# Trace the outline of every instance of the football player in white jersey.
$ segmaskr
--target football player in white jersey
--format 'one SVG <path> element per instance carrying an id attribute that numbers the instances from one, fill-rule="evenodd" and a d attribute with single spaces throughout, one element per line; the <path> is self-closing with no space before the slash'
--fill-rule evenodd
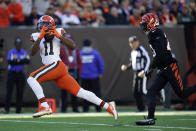
<path id="1" fill-rule="evenodd" d="M 66 67 L 59 57 L 60 51 L 60 45 L 61 43 L 68 47 L 69 48 L 73 49 L 75 48 L 75 44 L 72 40 L 65 37 L 63 36 L 67 33 L 62 28 L 58 28 L 56 29 L 54 20 L 51 16 L 45 15 L 40 18 L 38 22 L 37 27 L 40 32 L 38 33 L 34 33 L 31 35 L 31 39 L 34 43 L 32 47 L 31 55 L 34 56 L 40 49 L 40 55 L 42 59 L 43 66 L 37 70 L 30 74 L 30 75 L 27 80 L 27 81 L 29 85 L 32 89 L 41 105 L 41 110 L 33 115 L 34 118 L 44 116 L 42 115 L 47 115 L 52 114 L 52 111 L 47 102 L 41 86 L 40 83 L 47 81 L 51 81 L 51 80 L 55 81 L 56 85 L 62 89 L 66 90 L 72 94 L 76 96 L 84 99 L 95 104 L 104 108 L 111 114 L 114 116 L 115 120 L 119 119 L 118 118 L 118 115 L 115 106 L 114 102 L 107 103 L 99 98 L 93 93 L 82 88 L 79 85 L 68 73 L 68 71 Z"/>

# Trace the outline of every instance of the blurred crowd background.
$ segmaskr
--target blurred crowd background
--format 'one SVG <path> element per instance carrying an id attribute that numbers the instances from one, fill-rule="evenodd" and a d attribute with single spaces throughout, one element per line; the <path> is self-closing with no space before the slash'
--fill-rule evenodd
<path id="1" fill-rule="evenodd" d="M 50 15 L 55 19 L 57 25 L 61 25 L 64 27 L 72 25 L 72 26 L 81 25 L 92 26 L 97 27 L 105 25 L 129 25 L 138 26 L 142 15 L 148 12 L 151 12 L 157 14 L 160 20 L 160 24 L 166 26 L 171 26 L 188 22 L 195 21 L 196 17 L 196 7 L 195 0 L 0 0 L 0 27 L 4 27 L 26 25 L 31 26 L 36 25 L 38 20 L 40 16 L 45 14 Z"/>

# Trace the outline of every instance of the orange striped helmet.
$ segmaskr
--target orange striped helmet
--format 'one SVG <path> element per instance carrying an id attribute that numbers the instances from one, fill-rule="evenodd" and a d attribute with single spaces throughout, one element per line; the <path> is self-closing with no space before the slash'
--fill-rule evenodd
<path id="1" fill-rule="evenodd" d="M 45 25 L 49 28 L 52 28 L 50 27 L 55 26 L 55 22 L 53 18 L 52 17 L 48 15 L 43 15 L 45 16 L 41 16 L 38 21 L 37 25 L 37 29 L 40 30 L 41 30 L 44 25 Z"/>
<path id="2" fill-rule="evenodd" d="M 157 27 L 159 24 L 159 20 L 157 16 L 158 15 L 156 15 L 152 13 L 149 13 L 145 14 L 142 18 L 142 22 L 141 20 L 140 25 L 145 32 L 148 32 L 149 31 L 155 27 Z"/>

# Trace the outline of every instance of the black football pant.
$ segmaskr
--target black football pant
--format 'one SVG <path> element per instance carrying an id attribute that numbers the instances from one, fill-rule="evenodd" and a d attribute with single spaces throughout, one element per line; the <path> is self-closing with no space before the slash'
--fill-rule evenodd
<path id="1" fill-rule="evenodd" d="M 8 71 L 7 83 L 6 88 L 5 110 L 6 113 L 9 113 L 11 101 L 13 90 L 14 86 L 16 86 L 16 113 L 20 113 L 22 108 L 23 94 L 25 83 L 26 82 L 24 73 L 22 71 L 20 72 Z"/>
<path id="2" fill-rule="evenodd" d="M 167 67 L 159 72 L 154 79 L 152 83 L 152 84 L 148 90 L 147 94 L 148 100 L 148 118 L 154 118 L 155 109 L 156 103 L 156 95 L 166 84 L 168 82 L 170 83 L 172 87 L 175 92 L 180 98 L 184 99 L 191 95 L 192 93 L 196 92 L 196 86 L 195 86 L 184 88 L 181 77 L 180 77 L 179 73 L 179 69 L 177 63 L 172 63 Z"/>
<path id="3" fill-rule="evenodd" d="M 136 75 L 138 75 L 137 71 L 135 74 L 134 72 L 133 85 L 133 95 L 136 101 L 136 104 L 139 111 L 144 111 L 145 109 L 145 105 L 143 100 L 143 96 L 145 95 L 147 91 L 146 90 L 146 86 L 147 82 L 146 84 L 147 80 L 146 77 L 142 78 L 141 78 Z"/>
<path id="4" fill-rule="evenodd" d="M 101 97 L 100 82 L 99 78 L 94 78 L 96 79 L 81 79 L 81 83 L 82 87 L 83 88 L 94 93 L 99 97 Z M 87 112 L 89 111 L 89 107 L 90 103 L 87 101 L 85 100 L 84 99 L 82 104 L 83 106 L 83 112 Z M 95 104 L 96 111 L 99 112 L 101 111 L 101 107 L 100 106 L 96 106 Z"/>

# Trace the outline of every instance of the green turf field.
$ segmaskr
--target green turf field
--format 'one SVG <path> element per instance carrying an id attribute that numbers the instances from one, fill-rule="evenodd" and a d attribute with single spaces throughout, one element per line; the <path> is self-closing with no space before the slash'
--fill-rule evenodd
<path id="1" fill-rule="evenodd" d="M 71 114 L 73 113 L 65 114 L 59 114 L 35 119 L 31 118 L 31 114 L 17 115 L 11 114 L 13 115 L 0 115 L 0 131 L 169 131 L 192 130 L 196 130 L 196 112 L 157 112 L 157 122 L 155 126 L 136 126 L 134 122 L 139 119 L 143 119 L 143 113 L 119 113 L 120 119 L 116 121 L 110 116 L 106 113 L 83 113 Z"/>

